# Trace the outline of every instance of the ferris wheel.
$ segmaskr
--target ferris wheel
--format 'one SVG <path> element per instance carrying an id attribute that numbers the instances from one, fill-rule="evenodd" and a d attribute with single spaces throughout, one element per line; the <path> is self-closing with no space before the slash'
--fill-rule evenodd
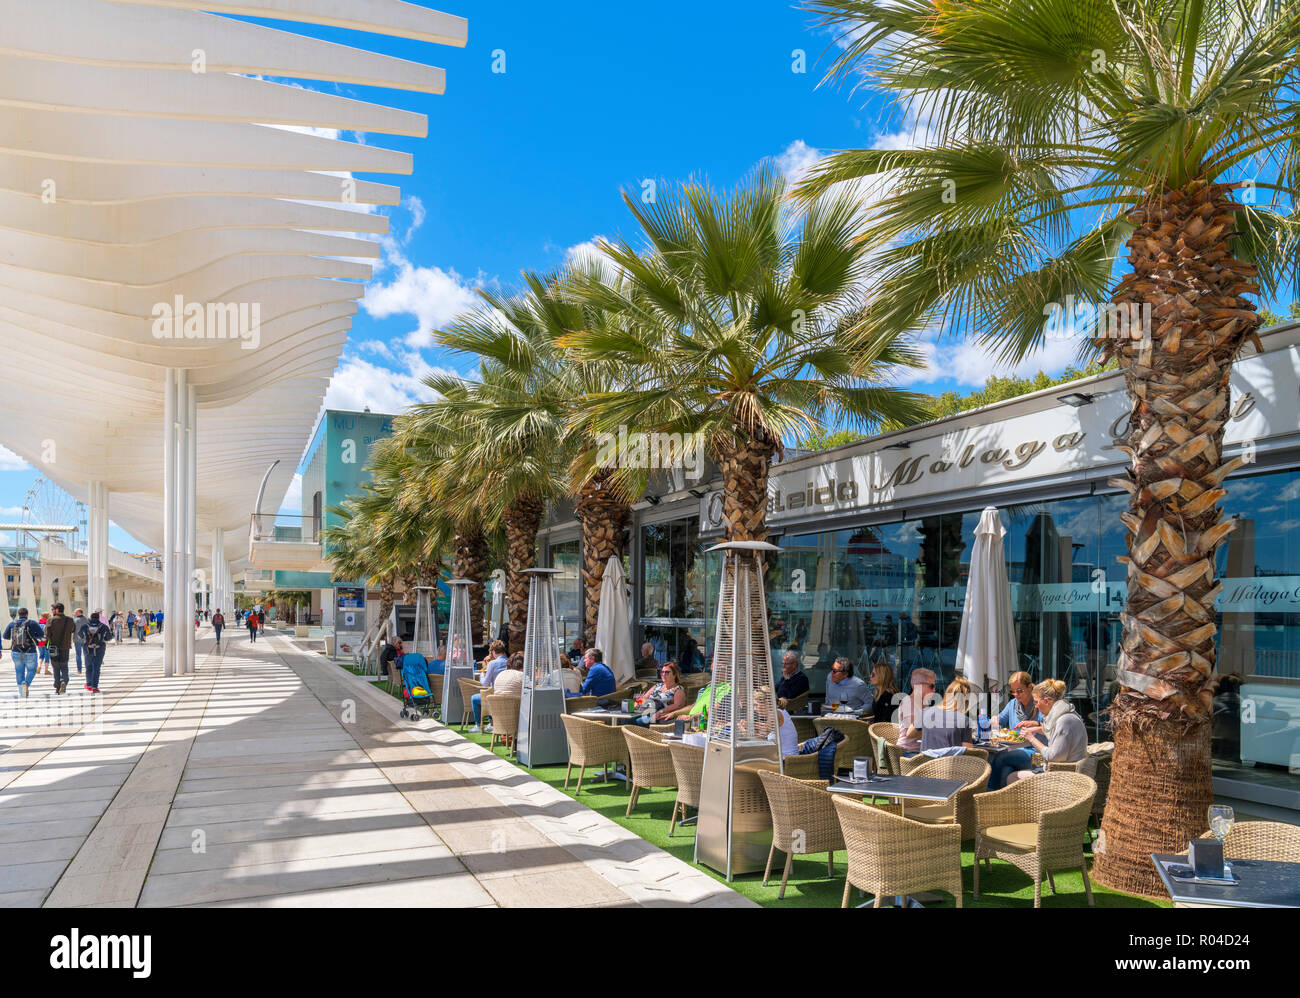
<path id="1" fill-rule="evenodd" d="M 18 530 L 27 544 L 34 544 L 41 538 L 55 539 L 76 551 L 84 550 L 87 543 L 87 506 L 45 477 L 38 477 L 26 494 L 22 509 L 22 526 Z M 61 526 L 75 528 L 70 531 L 55 531 L 48 528 Z"/>

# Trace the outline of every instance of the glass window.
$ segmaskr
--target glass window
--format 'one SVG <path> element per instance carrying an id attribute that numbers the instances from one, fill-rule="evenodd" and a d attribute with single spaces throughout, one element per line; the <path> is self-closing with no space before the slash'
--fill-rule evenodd
<path id="1" fill-rule="evenodd" d="M 716 592 L 716 566 L 709 563 L 717 558 L 706 554 L 698 536 L 698 516 L 684 519 L 642 526 L 641 627 L 644 641 L 650 642 L 659 661 L 674 660 L 686 673 L 707 669 L 710 657 L 706 636 L 709 632 L 709 609 Z"/>
<path id="2" fill-rule="evenodd" d="M 581 540 L 575 540 L 549 545 L 550 567 L 560 569 L 560 574 L 553 577 L 553 589 L 558 621 L 559 635 L 566 650 L 571 647 L 574 639 L 581 636 L 583 620 L 581 569 Z"/>

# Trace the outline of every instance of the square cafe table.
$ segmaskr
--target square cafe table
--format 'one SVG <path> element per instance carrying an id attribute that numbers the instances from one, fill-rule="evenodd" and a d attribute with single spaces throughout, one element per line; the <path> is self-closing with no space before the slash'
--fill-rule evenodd
<path id="1" fill-rule="evenodd" d="M 961 780 L 908 776 L 877 775 L 865 782 L 839 781 L 828 786 L 829 792 L 864 796 L 875 796 L 943 803 L 947 801 L 965 785 Z"/>
<path id="2" fill-rule="evenodd" d="M 1166 867 L 1168 863 L 1188 864 L 1188 856 L 1151 854 L 1151 858 L 1175 905 L 1185 906 L 1268 908 L 1300 908 L 1300 863 L 1228 858 L 1228 864 L 1239 882 L 1235 885 L 1217 885 L 1175 880 Z"/>

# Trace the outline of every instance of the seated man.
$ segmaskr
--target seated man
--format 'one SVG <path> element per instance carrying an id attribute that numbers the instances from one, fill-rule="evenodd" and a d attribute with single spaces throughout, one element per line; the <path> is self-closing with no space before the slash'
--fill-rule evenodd
<path id="1" fill-rule="evenodd" d="M 912 689 L 910 695 L 901 701 L 895 721 L 899 729 L 897 744 L 903 751 L 905 756 L 913 755 L 921 751 L 921 738 L 912 736 L 912 731 L 923 727 L 923 712 L 933 697 L 936 678 L 935 674 L 931 669 L 922 667 L 913 670 L 910 677 Z"/>
<path id="2" fill-rule="evenodd" d="M 586 667 L 586 677 L 576 694 L 565 691 L 565 696 L 586 696 L 607 697 L 616 691 L 617 683 L 613 673 L 603 662 L 603 653 L 598 649 L 592 648 L 587 651 L 584 660 Z"/>
<path id="3" fill-rule="evenodd" d="M 493 656 L 485 668 L 480 684 L 485 688 L 493 686 L 497 676 L 507 668 L 508 660 L 505 654 L 505 643 L 499 640 L 494 640 L 489 647 L 489 654 Z M 470 730 L 476 732 L 481 730 L 481 698 L 477 694 L 472 697 L 471 703 L 473 711 L 474 726 Z"/>
<path id="4" fill-rule="evenodd" d="M 399 674 L 400 667 L 405 651 L 402 640 L 398 638 L 391 643 L 385 646 L 380 655 L 380 674 L 395 682 Z"/>
<path id="5" fill-rule="evenodd" d="M 652 643 L 646 641 L 641 648 L 641 656 L 635 664 L 635 673 L 637 678 L 658 681 L 660 666 L 654 654 L 654 647 Z"/>
<path id="6" fill-rule="evenodd" d="M 781 659 L 782 678 L 777 682 L 775 691 L 779 706 L 786 707 L 786 702 L 809 691 L 809 681 L 807 675 L 801 670 L 798 656 L 791 652 L 786 652 Z"/>
<path id="7" fill-rule="evenodd" d="M 830 676 L 826 684 L 826 703 L 831 704 L 843 704 L 855 709 L 860 709 L 872 701 L 870 689 L 863 680 L 853 675 L 851 661 L 847 658 L 842 656 L 835 659 Z"/>

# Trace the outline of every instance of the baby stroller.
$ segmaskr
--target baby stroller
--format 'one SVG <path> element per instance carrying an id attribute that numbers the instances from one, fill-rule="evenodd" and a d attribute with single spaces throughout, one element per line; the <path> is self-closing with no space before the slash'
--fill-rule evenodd
<path id="1" fill-rule="evenodd" d="M 423 656 L 417 653 L 406 653 L 402 659 L 401 668 L 403 707 L 400 715 L 402 719 L 418 720 L 424 717 L 438 719 L 438 709 L 427 674 L 427 662 Z"/>

